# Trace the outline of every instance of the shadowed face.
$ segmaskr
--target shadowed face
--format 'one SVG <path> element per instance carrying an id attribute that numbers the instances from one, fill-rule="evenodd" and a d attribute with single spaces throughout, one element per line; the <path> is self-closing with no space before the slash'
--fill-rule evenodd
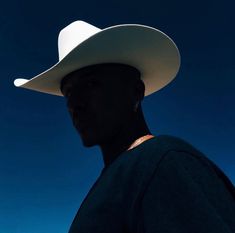
<path id="1" fill-rule="evenodd" d="M 133 115 L 133 108 L 136 102 L 137 95 L 134 83 L 141 79 L 139 79 L 140 73 L 135 69 L 126 65 L 116 64 L 103 64 L 83 68 L 69 74 L 62 80 L 61 87 L 62 92 L 67 101 L 67 106 L 74 125 L 80 135 L 84 145 L 89 146 L 106 143 L 118 134 L 119 130 L 123 128 L 131 119 Z"/>

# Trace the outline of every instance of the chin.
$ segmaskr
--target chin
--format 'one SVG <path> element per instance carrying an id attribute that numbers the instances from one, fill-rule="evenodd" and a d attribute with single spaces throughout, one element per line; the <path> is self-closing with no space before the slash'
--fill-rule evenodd
<path id="1" fill-rule="evenodd" d="M 82 140 L 82 142 L 83 146 L 87 147 L 91 147 L 96 145 L 98 144 L 87 141 Z"/>
<path id="2" fill-rule="evenodd" d="M 96 141 L 94 137 L 89 137 L 89 135 L 81 135 L 80 133 L 80 137 L 82 141 L 83 146 L 87 147 L 91 147 L 96 145 L 98 144 L 97 139 Z"/>
<path id="3" fill-rule="evenodd" d="M 103 134 L 99 133 L 101 132 L 95 129 L 92 129 L 88 128 L 88 129 L 81 131 L 82 130 L 77 130 L 77 131 L 80 136 L 83 146 L 87 147 L 91 147 L 94 146 L 99 145 L 101 140 L 103 136 Z"/>

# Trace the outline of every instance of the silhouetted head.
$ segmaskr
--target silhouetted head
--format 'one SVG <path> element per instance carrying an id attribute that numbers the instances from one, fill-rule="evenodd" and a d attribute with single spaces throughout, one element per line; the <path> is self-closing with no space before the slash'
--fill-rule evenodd
<path id="1" fill-rule="evenodd" d="M 92 65 L 75 71 L 64 77 L 61 83 L 61 90 L 67 101 L 67 106 L 75 127 L 79 133 L 85 146 L 90 146 L 102 144 L 110 140 L 117 135 L 120 130 L 133 120 L 134 117 L 138 114 L 142 114 L 141 106 L 140 103 L 144 96 L 145 87 L 143 82 L 140 78 L 140 72 L 133 67 L 121 64 L 105 63 L 107 64 Z"/>

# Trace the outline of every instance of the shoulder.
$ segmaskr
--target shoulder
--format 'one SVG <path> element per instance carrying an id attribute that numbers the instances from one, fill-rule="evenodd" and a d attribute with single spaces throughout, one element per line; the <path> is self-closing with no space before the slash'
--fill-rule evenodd
<path id="1" fill-rule="evenodd" d="M 199 168 L 195 165 L 198 164 L 197 160 L 205 157 L 201 152 L 185 141 L 179 138 L 171 136 L 165 135 L 160 135 L 146 141 L 137 147 L 131 150 L 124 153 L 117 158 L 110 167 L 106 169 L 105 173 L 108 174 L 108 177 L 118 177 L 119 180 L 125 180 L 126 183 L 131 183 L 136 186 L 136 189 L 141 189 L 145 187 L 157 169 L 159 169 L 160 164 L 162 173 L 164 169 L 169 170 L 169 165 L 181 166 L 183 165 L 189 168 L 190 172 L 193 168 L 195 171 Z M 168 175 L 170 175 L 168 170 Z"/>
<path id="2" fill-rule="evenodd" d="M 123 175 L 140 175 L 140 176 L 144 175 L 148 177 L 152 174 L 160 162 L 161 163 L 163 160 L 166 165 L 168 158 L 172 157 L 176 157 L 181 160 L 185 162 L 192 160 L 192 155 L 196 158 L 200 158 L 205 157 L 202 153 L 186 141 L 181 139 L 177 137 L 166 135 L 160 135 L 148 140 L 131 150 L 123 153 L 105 170 L 112 172 L 111 171 L 115 173 L 117 170 L 118 174 L 121 169 Z M 176 156 L 182 154 L 186 155 L 181 157 Z"/>
<path id="3" fill-rule="evenodd" d="M 164 153 L 163 153 L 160 161 L 155 168 L 155 170 L 161 169 L 161 171 L 167 170 L 168 174 L 170 175 L 169 170 L 174 170 L 182 173 L 185 172 L 190 175 L 193 180 L 201 186 L 204 186 L 205 190 L 209 187 L 215 186 L 218 187 L 225 186 L 225 188 L 232 192 L 235 197 L 233 184 L 220 168 L 206 155 L 189 143 L 182 139 L 176 137 L 165 135 L 161 135 L 158 139 L 157 147 L 161 147 L 164 148 Z"/>
<path id="4" fill-rule="evenodd" d="M 145 232 L 155 232 L 157 229 L 159 232 L 172 231 L 185 229 L 185 232 L 215 232 L 227 232 L 228 227 L 235 229 L 234 221 L 235 211 L 235 205 L 232 193 L 225 184 L 223 180 L 217 174 L 212 165 L 213 163 L 201 155 L 194 154 L 190 151 L 174 150 L 168 150 L 157 165 L 144 190 L 141 201 L 141 211 L 147 231 Z M 183 222 L 186 218 L 190 221 Z M 156 215 L 161 217 L 156 219 Z M 230 189 L 233 190 L 232 184 Z M 204 221 L 203 225 L 199 224 Z"/>
<path id="5" fill-rule="evenodd" d="M 170 151 L 174 150 L 175 151 L 183 151 L 195 154 L 202 154 L 200 151 L 191 144 L 185 140 L 181 138 L 173 136 L 167 135 L 159 135 L 154 138 L 152 145 L 154 148 L 160 150 L 165 154 Z"/>
<path id="6" fill-rule="evenodd" d="M 205 195 L 213 197 L 219 193 L 222 196 L 231 195 L 235 196 L 234 187 L 230 180 L 218 166 L 204 154 L 202 152 L 186 141 L 180 138 L 167 135 L 160 135 L 148 141 L 139 148 L 136 152 L 136 157 L 128 164 L 129 168 L 132 172 L 129 174 L 134 174 L 144 179 L 146 188 L 152 179 L 156 179 L 158 183 L 163 182 L 163 186 L 165 184 L 168 179 L 168 185 L 177 188 L 177 184 L 182 184 L 193 185 L 203 191 Z"/>
<path id="7" fill-rule="evenodd" d="M 216 166 L 214 162 L 209 159 L 206 155 L 189 143 L 184 140 L 180 138 L 166 135 L 160 135 L 153 143 L 153 148 L 155 148 L 155 151 L 161 151 L 161 157 L 157 163 L 156 162 L 155 167 L 152 177 L 156 173 L 158 177 L 162 174 L 166 177 L 173 178 L 173 181 L 176 177 L 179 181 L 180 178 L 185 179 L 190 178 L 194 182 L 204 189 L 215 184 L 215 180 L 217 182 L 221 181 L 218 178 L 219 172 L 225 176 L 221 170 Z"/>
<path id="8" fill-rule="evenodd" d="M 178 176 L 178 178 L 187 179 L 187 177 L 191 179 L 202 187 L 203 189 L 208 190 L 208 184 L 212 186 L 217 182 L 224 182 L 217 177 L 222 175 L 226 178 L 222 171 L 209 159 L 201 152 L 189 143 L 177 137 L 165 135 L 160 135 L 146 141 L 132 150 L 126 152 L 121 155 L 104 171 L 108 178 L 116 178 L 126 183 L 132 183 L 135 188 L 143 191 L 144 187 L 146 187 L 153 177 L 157 179 L 162 176 L 170 179 Z M 172 182 L 174 182 L 173 178 Z"/>
<path id="9" fill-rule="evenodd" d="M 146 164 L 146 166 L 153 166 L 155 169 L 163 160 L 165 164 L 168 160 L 173 159 L 182 160 L 182 162 L 192 161 L 193 157 L 196 160 L 208 160 L 206 156 L 200 151 L 188 142 L 178 137 L 171 136 L 167 135 L 159 135 L 145 142 L 135 149 L 126 157 L 127 161 L 129 156 L 130 158 L 129 162 L 132 163 L 132 161 L 136 167 L 140 162 L 141 166 Z M 132 156 L 133 153 L 136 156 Z"/>

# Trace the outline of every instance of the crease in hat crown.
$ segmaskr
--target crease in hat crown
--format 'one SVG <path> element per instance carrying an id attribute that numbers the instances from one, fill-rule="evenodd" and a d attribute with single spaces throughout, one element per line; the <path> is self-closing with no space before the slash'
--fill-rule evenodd
<path id="1" fill-rule="evenodd" d="M 85 22 L 83 21 L 75 21 L 60 31 L 58 38 L 58 45 L 59 61 L 60 61 L 70 52 L 76 47 L 84 41 L 88 39 L 88 38 L 101 31 L 101 29 Z"/>
<path id="2" fill-rule="evenodd" d="M 157 91 L 165 86 L 175 78 L 180 66 L 180 54 L 178 49 L 173 40 L 163 32 L 155 28 L 139 24 L 124 24 L 116 25 L 101 29 L 81 20 L 78 20 L 70 24 L 60 31 L 58 38 L 58 62 L 47 70 L 37 75 L 30 79 L 19 78 L 14 81 L 15 86 L 54 95 L 63 96 L 60 89 L 61 80 L 68 74 L 76 70 L 93 64 L 110 63 L 121 63 L 133 66 L 140 70 L 142 79 L 145 84 L 145 96 Z"/>

